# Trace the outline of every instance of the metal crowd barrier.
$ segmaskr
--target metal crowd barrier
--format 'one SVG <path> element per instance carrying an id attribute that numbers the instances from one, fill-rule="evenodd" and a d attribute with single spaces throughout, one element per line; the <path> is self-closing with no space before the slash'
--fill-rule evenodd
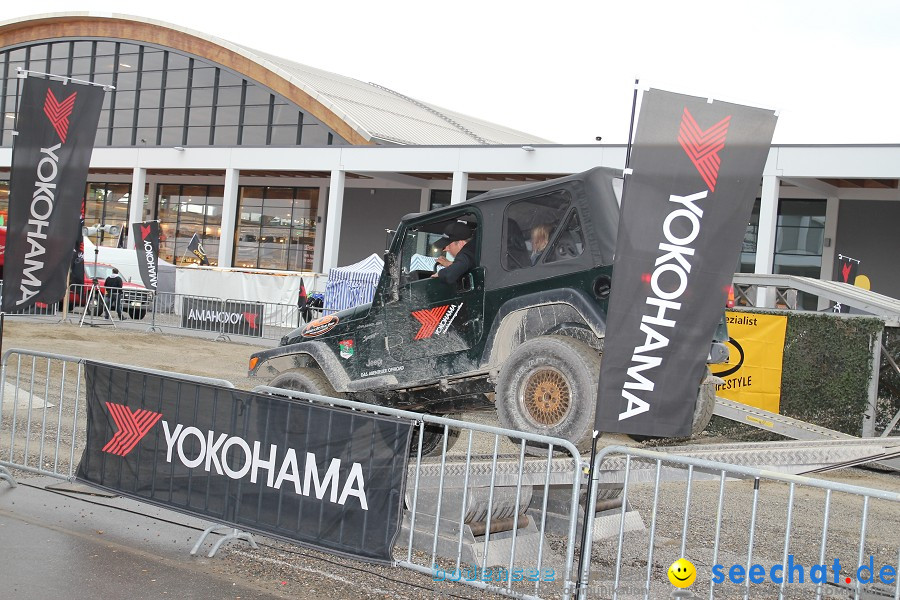
<path id="1" fill-rule="evenodd" d="M 582 492 L 582 460 L 576 448 L 568 441 L 485 425 L 259 385 L 253 392 L 282 395 L 301 400 L 416 421 L 405 495 L 406 510 L 403 527 L 395 547 L 395 564 L 431 576 L 438 590 L 447 580 L 518 598 L 571 597 L 575 584 L 574 560 Z M 552 550 L 548 541 L 552 538 L 558 541 Z M 435 443 L 434 433 L 439 435 L 440 443 Z M 427 456 L 430 445 L 435 451 Z"/>
<path id="2" fill-rule="evenodd" d="M 622 494 L 618 533 L 596 540 L 594 522 L 589 520 L 579 566 L 578 597 L 663 598 L 674 592 L 685 598 L 817 598 L 829 597 L 900 598 L 900 527 L 900 497 L 898 493 L 633 448 L 610 445 L 596 455 L 593 473 L 621 470 Z M 666 574 L 675 561 L 683 558 L 692 562 L 697 579 L 682 592 L 674 588 Z M 625 532 L 626 507 L 650 518 L 649 530 Z M 598 485 L 593 486 L 589 506 L 598 507 Z M 606 567 L 591 580 L 592 564 Z"/>
<path id="3" fill-rule="evenodd" d="M 4 353 L 0 370 L 0 465 L 0 478 L 14 485 L 16 481 L 8 469 L 15 469 L 65 480 L 72 481 L 86 440 L 85 390 L 83 386 L 84 358 L 28 350 L 10 349 Z M 129 366 L 143 373 L 162 375 L 186 381 L 213 384 L 233 388 L 233 384 L 221 379 L 189 375 Z"/>

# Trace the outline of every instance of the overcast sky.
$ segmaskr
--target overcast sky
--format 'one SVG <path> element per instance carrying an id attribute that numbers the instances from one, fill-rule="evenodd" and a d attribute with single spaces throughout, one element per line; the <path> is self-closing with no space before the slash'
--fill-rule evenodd
<path id="1" fill-rule="evenodd" d="M 607 1 L 456 0 L 452 2 L 344 0 L 339 2 L 230 2 L 170 1 L 41 0 L 33 4 L 4 2 L 0 20 L 35 14 L 78 10 L 136 15 L 176 24 L 325 70 L 384 86 L 409 96 L 562 143 L 625 142 L 627 138 L 634 78 L 640 78 L 642 85 L 774 109 L 779 112 L 775 143 L 900 143 L 900 3 L 895 0 L 837 1 L 828 0 L 670 1 L 631 0 Z"/>

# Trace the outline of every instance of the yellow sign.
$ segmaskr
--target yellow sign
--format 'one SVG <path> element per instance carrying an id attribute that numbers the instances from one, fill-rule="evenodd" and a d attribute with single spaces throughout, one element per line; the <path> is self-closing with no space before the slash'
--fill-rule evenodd
<path id="1" fill-rule="evenodd" d="M 711 366 L 713 374 L 725 380 L 725 384 L 717 386 L 716 395 L 775 413 L 779 412 L 783 354 L 787 317 L 783 315 L 756 314 L 746 312 L 726 311 L 730 339 L 728 343 L 730 354 L 729 363 Z"/>

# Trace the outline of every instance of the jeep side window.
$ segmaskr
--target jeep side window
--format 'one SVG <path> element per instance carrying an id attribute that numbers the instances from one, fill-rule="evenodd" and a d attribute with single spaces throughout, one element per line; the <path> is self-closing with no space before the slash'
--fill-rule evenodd
<path id="1" fill-rule="evenodd" d="M 400 269 L 401 285 L 428 278 L 437 270 L 437 258 L 445 255 L 433 245 L 444 236 L 444 231 L 447 225 L 460 219 L 466 220 L 469 215 L 463 215 L 444 220 L 420 225 L 416 228 L 412 228 L 405 230 L 400 259 Z"/>
<path id="2" fill-rule="evenodd" d="M 553 248 L 548 247 L 557 239 L 557 232 L 571 207 L 571 199 L 566 191 L 556 191 L 548 194 L 520 200 L 510 203 L 505 211 L 504 230 L 501 263 L 504 268 L 510 271 L 525 268 L 529 268 L 541 262 L 546 262 Z"/>
<path id="3" fill-rule="evenodd" d="M 576 257 L 582 254 L 584 247 L 584 240 L 579 218 L 576 210 L 573 208 L 565 223 L 556 236 L 550 248 L 543 259 L 544 263 L 549 263 Z"/>

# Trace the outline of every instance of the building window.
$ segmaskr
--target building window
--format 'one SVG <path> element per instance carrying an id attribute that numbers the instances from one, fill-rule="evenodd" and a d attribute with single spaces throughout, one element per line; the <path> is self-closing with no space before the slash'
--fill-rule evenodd
<path id="1" fill-rule="evenodd" d="M 102 235 L 98 234 L 92 241 L 95 245 L 111 247 L 126 247 L 131 186 L 126 183 L 105 183 L 89 182 L 87 186 L 87 192 L 85 198 L 85 226 L 104 225 L 114 225 L 120 228 L 119 236 Z"/>
<path id="2" fill-rule="evenodd" d="M 319 146 L 348 143 L 317 119 L 301 111 L 298 106 L 261 85 L 208 61 L 161 47 L 108 40 L 80 40 L 33 44 L 11 49 L 0 49 L 0 111 L 4 115 L 0 127 L 0 145 L 11 147 L 17 101 L 21 86 L 17 86 L 16 66 L 115 86 L 115 90 L 106 93 L 95 142 L 96 146 L 231 146 Z"/>
<path id="3" fill-rule="evenodd" d="M 157 202 L 157 213 L 160 224 L 160 258 L 178 265 L 198 263 L 199 259 L 187 249 L 194 235 L 198 236 L 208 257 L 210 264 L 214 266 L 218 264 L 219 246 L 221 235 L 221 221 L 224 192 L 224 186 L 163 184 L 158 187 Z"/>
<path id="4" fill-rule="evenodd" d="M 795 275 L 816 278 L 820 278 L 824 237 L 826 200 L 779 199 L 773 268 L 773 273 Z M 754 273 L 755 267 L 760 209 L 760 200 L 756 199 L 743 242 L 739 272 Z M 798 298 L 798 307 L 810 310 L 817 310 L 817 298 L 801 292 Z"/>
<path id="5" fill-rule="evenodd" d="M 295 271 L 312 271 L 316 230 L 316 218 L 318 210 L 318 188 L 267 187 L 258 186 L 242 186 L 239 191 L 239 204 L 235 235 L 234 267 Z"/>

